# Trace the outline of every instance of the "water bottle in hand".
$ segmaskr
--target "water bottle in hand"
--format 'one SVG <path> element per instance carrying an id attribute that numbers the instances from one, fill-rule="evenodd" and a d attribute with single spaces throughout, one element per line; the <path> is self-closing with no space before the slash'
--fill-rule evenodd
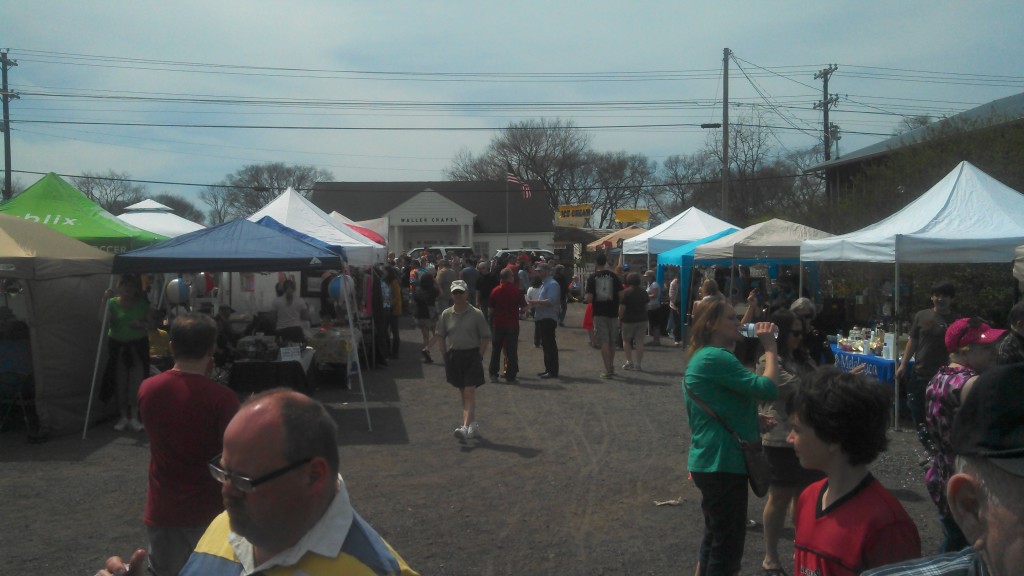
<path id="1" fill-rule="evenodd" d="M 752 323 L 747 323 L 749 324 L 742 325 L 739 330 L 742 335 L 749 338 L 756 338 L 757 336 L 756 324 Z M 772 332 L 773 338 L 778 339 L 779 330 L 778 326 L 772 324 Z"/>

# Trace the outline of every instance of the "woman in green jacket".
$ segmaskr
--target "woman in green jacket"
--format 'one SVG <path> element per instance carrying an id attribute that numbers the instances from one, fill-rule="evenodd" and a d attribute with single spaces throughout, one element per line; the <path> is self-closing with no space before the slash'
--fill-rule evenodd
<path id="1" fill-rule="evenodd" d="M 758 402 L 775 399 L 777 395 L 775 381 L 778 376 L 777 344 L 773 336 L 771 323 L 758 323 L 756 333 L 765 351 L 764 376 L 758 376 L 743 366 L 733 353 L 734 346 L 744 337 L 739 331 L 741 324 L 732 305 L 722 298 L 705 301 L 699 308 L 686 356 L 686 367 L 683 385 L 691 437 L 688 467 L 695 484 L 701 492 L 705 528 L 696 572 L 697 576 L 738 574 L 745 542 L 748 493 L 746 468 L 739 443 L 721 423 L 692 399 L 699 398 L 725 420 L 742 439 L 752 442 L 759 440 Z"/>

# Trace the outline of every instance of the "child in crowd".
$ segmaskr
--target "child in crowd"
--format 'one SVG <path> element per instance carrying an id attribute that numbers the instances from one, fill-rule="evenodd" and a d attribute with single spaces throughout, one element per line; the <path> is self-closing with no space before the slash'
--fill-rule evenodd
<path id="1" fill-rule="evenodd" d="M 860 374 L 842 372 L 833 367 L 822 367 L 814 373 L 791 399 L 788 409 L 792 428 L 787 440 L 794 447 L 802 467 L 823 471 L 827 477 L 807 487 L 799 497 L 794 516 L 796 528 L 794 574 L 826 576 L 835 575 L 854 575 L 870 568 L 920 557 L 922 548 L 916 526 L 896 498 L 875 479 L 866 467 L 887 447 L 888 414 L 891 401 L 888 389 L 877 380 Z"/>

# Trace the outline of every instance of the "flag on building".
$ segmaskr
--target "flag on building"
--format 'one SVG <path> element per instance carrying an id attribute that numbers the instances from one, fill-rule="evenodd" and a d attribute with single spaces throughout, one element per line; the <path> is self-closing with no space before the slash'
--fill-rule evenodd
<path id="1" fill-rule="evenodd" d="M 523 198 L 528 200 L 532 195 L 532 191 L 529 185 L 524 181 L 518 178 L 512 170 L 511 166 L 509 164 L 507 171 L 507 177 L 506 175 L 507 182 L 521 186 Z"/>

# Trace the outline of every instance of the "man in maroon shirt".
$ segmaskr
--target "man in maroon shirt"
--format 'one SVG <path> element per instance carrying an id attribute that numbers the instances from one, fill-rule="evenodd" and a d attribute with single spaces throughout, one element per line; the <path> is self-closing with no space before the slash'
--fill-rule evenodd
<path id="1" fill-rule="evenodd" d="M 177 317 L 171 327 L 169 347 L 176 364 L 169 370 L 142 382 L 138 394 L 139 406 L 150 445 L 149 480 L 144 518 L 150 543 L 149 559 L 157 574 L 178 574 L 209 524 L 223 509 L 220 484 L 210 476 L 207 463 L 221 451 L 223 432 L 240 405 L 234 391 L 204 376 L 213 365 L 217 331 L 215 320 L 203 314 L 189 313 Z"/>
<path id="2" fill-rule="evenodd" d="M 500 284 L 491 291 L 488 303 L 492 325 L 492 348 L 489 368 L 490 382 L 498 383 L 502 348 L 505 352 L 507 366 L 505 372 L 506 383 L 511 384 L 516 382 L 518 371 L 518 343 L 520 310 L 526 308 L 526 302 L 518 286 L 515 273 L 511 268 L 506 267 L 500 271 Z"/>

